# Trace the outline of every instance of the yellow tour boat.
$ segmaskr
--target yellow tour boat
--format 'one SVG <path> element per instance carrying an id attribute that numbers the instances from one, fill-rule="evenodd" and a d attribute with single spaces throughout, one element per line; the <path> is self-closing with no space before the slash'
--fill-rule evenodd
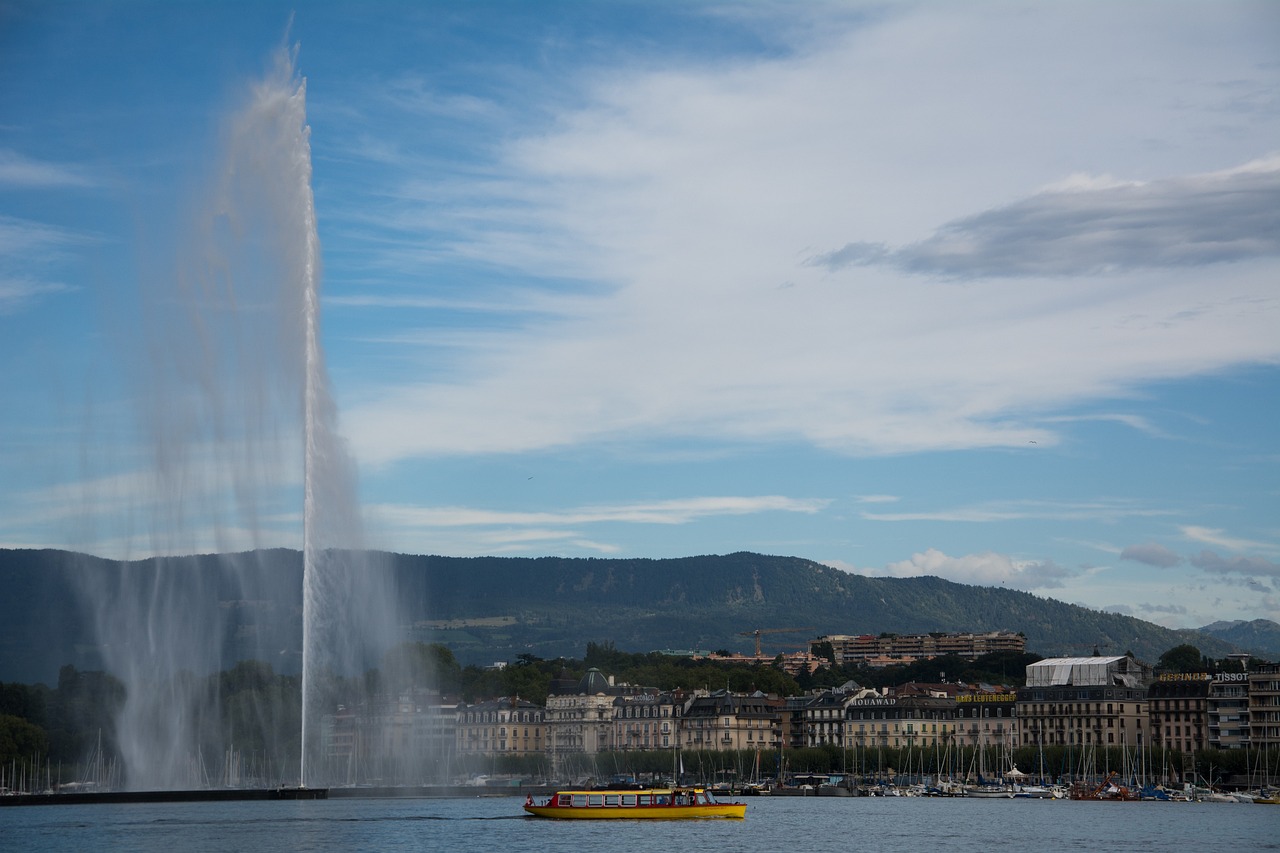
<path id="1" fill-rule="evenodd" d="M 741 803 L 719 802 L 704 788 L 686 787 L 661 789 L 577 790 L 558 791 L 542 803 L 536 803 L 533 797 L 527 798 L 523 809 L 532 816 L 561 819 L 657 819 L 744 818 L 746 805 Z"/>

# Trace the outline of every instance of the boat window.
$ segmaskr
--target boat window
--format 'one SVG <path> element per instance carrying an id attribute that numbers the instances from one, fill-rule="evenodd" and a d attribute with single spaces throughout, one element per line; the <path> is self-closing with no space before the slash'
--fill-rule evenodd
<path id="1" fill-rule="evenodd" d="M 605 795 L 604 800 L 604 806 L 611 806 L 615 807 L 619 805 L 619 795 L 613 794 Z"/>
<path id="2" fill-rule="evenodd" d="M 560 794 L 557 801 L 557 805 L 562 806 L 569 806 L 571 803 L 571 796 L 567 794 Z"/>
<path id="3" fill-rule="evenodd" d="M 635 806 L 637 803 L 637 795 L 633 794 L 624 794 L 621 798 L 621 802 L 623 806 Z"/>
<path id="4" fill-rule="evenodd" d="M 601 806 L 603 802 L 603 795 L 591 794 L 593 795 L 588 795 L 588 806 L 595 807 Z"/>
<path id="5" fill-rule="evenodd" d="M 652 804 L 652 796 L 648 794 L 641 794 L 638 798 L 638 804 L 642 806 L 647 806 Z"/>
<path id="6" fill-rule="evenodd" d="M 587 795 L 572 795 L 572 807 L 581 808 L 587 805 Z"/>

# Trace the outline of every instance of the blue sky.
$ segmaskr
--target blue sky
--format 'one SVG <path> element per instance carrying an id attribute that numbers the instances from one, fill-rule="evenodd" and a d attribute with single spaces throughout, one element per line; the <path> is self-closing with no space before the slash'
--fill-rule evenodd
<path id="1" fill-rule="evenodd" d="M 872 576 L 925 575 L 1019 589 L 1179 627 L 1280 614 L 1280 60 L 1280 7 L 1272 3 L 357 3 L 0 3 L 0 547 L 68 547 L 112 556 L 300 544 L 299 468 L 288 453 L 256 464 L 254 478 L 284 491 L 231 524 L 203 496 L 151 493 L 146 468 L 159 455 L 137 412 L 180 392 L 181 369 L 155 389 L 163 311 L 181 267 L 230 118 L 283 44 L 296 45 L 296 72 L 304 79 L 323 267 L 323 339 L 342 431 L 357 462 L 368 545 L 410 553 L 668 557 L 747 550 L 801 556 Z M 160 531 L 166 513 L 183 515 L 181 537 Z"/>

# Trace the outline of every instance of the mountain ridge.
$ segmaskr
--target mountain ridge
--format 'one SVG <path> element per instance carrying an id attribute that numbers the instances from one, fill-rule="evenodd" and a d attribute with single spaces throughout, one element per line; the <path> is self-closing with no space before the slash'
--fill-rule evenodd
<path id="1" fill-rule="evenodd" d="M 695 648 L 752 651 L 756 629 L 805 628 L 791 633 L 770 633 L 763 646 L 769 653 L 802 647 L 822 634 L 909 633 L 1006 630 L 1024 633 L 1028 651 L 1047 656 L 1132 653 L 1151 663 L 1171 647 L 1189 642 L 1213 658 L 1240 650 L 1236 644 L 1206 633 L 1170 629 L 1129 616 L 1097 611 L 1020 591 L 960 584 L 937 577 L 873 578 L 848 573 L 807 559 L 742 552 L 675 558 L 450 557 L 362 551 L 359 570 L 385 574 L 398 592 L 400 632 L 405 639 L 445 643 L 463 663 L 490 663 L 528 653 L 545 658 L 579 656 L 588 642 L 612 642 L 620 649 Z M 92 624 L 115 616 L 103 608 L 121 607 L 121 620 L 137 616 L 123 600 L 129 588 L 156 598 L 158 589 L 196 625 L 220 623 L 208 641 L 219 640 L 224 666 L 242 659 L 265 659 L 281 672 L 294 671 L 300 659 L 302 556 L 289 549 L 120 562 L 66 551 L 0 550 L 0 681 L 49 681 L 64 663 L 83 669 L 101 668 L 101 649 Z M 110 592 L 86 594 L 86 587 Z"/>

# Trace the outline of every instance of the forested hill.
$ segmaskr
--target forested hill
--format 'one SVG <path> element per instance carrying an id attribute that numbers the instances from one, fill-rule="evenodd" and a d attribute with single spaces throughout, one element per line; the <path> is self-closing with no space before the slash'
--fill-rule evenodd
<path id="1" fill-rule="evenodd" d="M 764 635 L 765 652 L 793 651 L 820 634 L 1004 630 L 1024 632 L 1029 650 L 1043 655 L 1131 652 L 1150 662 L 1172 647 L 1188 641 L 1214 657 L 1236 650 L 1230 643 L 1203 634 L 1170 630 L 1139 619 L 1096 611 L 1011 590 L 962 585 L 937 578 L 887 579 L 852 575 L 805 559 L 744 553 L 671 559 L 457 558 L 376 553 L 368 554 L 358 571 L 392 576 L 402 612 L 395 615 L 408 639 L 443 642 L 465 663 L 509 660 L 520 654 L 579 657 L 588 642 L 613 642 L 618 649 L 632 651 L 672 648 L 752 651 L 754 629 L 804 629 Z M 166 606 L 185 608 L 193 625 L 218 618 L 225 627 L 206 641 L 221 643 L 223 660 L 265 658 L 281 671 L 296 670 L 301 632 L 301 554 L 280 550 L 121 563 L 63 551 L 0 550 L 0 681 L 50 682 L 64 663 L 89 670 L 100 666 L 92 612 L 101 620 L 138 618 L 119 602 L 120 589 L 163 590 Z M 89 589 L 110 590 L 120 614 L 102 613 L 103 599 Z"/>

